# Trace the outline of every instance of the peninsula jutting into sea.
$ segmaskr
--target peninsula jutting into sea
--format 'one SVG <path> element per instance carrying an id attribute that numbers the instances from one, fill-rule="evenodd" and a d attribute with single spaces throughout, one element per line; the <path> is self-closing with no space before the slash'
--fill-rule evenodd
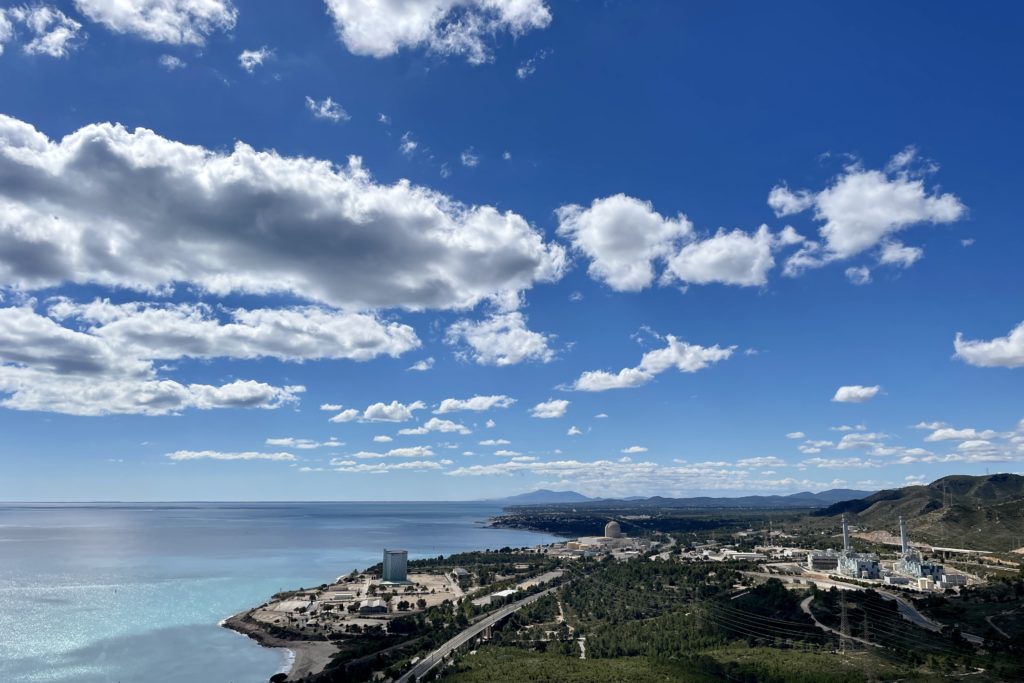
<path id="1" fill-rule="evenodd" d="M 1011 547 L 1024 531 L 1019 502 L 1024 496 L 1024 476 L 996 475 L 981 477 L 947 477 L 928 485 L 874 493 L 836 490 L 813 495 L 817 507 L 806 508 L 808 494 L 778 497 L 757 506 L 742 498 L 700 502 L 684 499 L 589 500 L 570 492 L 536 494 L 549 502 L 520 505 L 489 521 L 492 527 L 514 526 L 565 534 L 568 528 L 594 532 L 556 542 L 409 560 L 406 549 L 383 549 L 381 563 L 320 585 L 279 592 L 263 604 L 228 618 L 223 624 L 269 647 L 287 648 L 294 656 L 288 671 L 273 675 L 270 681 L 514 681 L 526 670 L 536 680 L 823 680 L 954 680 L 967 674 L 980 680 L 1013 680 L 1024 673 L 1018 656 L 1024 637 L 1024 547 Z M 993 512 L 1008 509 L 1018 511 L 993 520 Z M 982 536 L 970 527 L 983 517 Z"/>

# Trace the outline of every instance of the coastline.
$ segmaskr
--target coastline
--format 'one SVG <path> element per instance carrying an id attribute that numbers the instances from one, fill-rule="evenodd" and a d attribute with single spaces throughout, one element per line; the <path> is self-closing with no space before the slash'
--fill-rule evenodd
<path id="1" fill-rule="evenodd" d="M 320 673 L 330 661 L 332 656 L 337 652 L 337 645 L 326 641 L 295 641 L 278 638 L 267 633 L 257 625 L 247 620 L 250 611 L 246 611 L 221 620 L 220 626 L 256 641 L 262 647 L 285 650 L 289 655 L 289 662 L 280 672 L 287 674 L 289 680 L 298 680 L 310 674 Z"/>

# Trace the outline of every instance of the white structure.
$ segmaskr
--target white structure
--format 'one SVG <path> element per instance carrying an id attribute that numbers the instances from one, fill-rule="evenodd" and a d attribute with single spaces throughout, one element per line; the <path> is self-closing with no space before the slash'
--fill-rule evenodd
<path id="1" fill-rule="evenodd" d="M 391 550 L 385 549 L 383 555 L 383 564 L 382 579 L 384 582 L 397 583 L 407 583 L 407 556 L 408 554 L 406 550 Z"/>
<path id="2" fill-rule="evenodd" d="M 622 534 L 620 526 L 616 521 L 612 520 L 605 525 L 604 532 L 604 537 L 616 539 L 622 537 Z"/>
<path id="3" fill-rule="evenodd" d="M 906 522 L 900 515 L 899 522 L 901 541 L 901 556 L 894 566 L 894 570 L 898 573 L 915 579 L 926 578 L 934 582 L 940 580 L 945 572 L 943 564 L 926 562 L 918 551 L 910 547 L 908 539 Z"/>
<path id="4" fill-rule="evenodd" d="M 837 569 L 840 574 L 854 578 L 869 579 L 876 579 L 881 578 L 879 558 L 873 554 L 861 554 L 852 552 L 849 536 L 849 530 L 846 516 L 844 513 L 842 520 L 843 550 L 837 561 Z"/>

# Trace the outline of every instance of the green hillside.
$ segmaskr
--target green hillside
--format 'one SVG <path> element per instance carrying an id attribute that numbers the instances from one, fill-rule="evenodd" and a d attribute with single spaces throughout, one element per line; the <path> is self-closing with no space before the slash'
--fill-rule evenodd
<path id="1" fill-rule="evenodd" d="M 939 479 L 929 484 L 881 491 L 861 499 L 840 502 L 811 514 L 821 517 L 833 517 L 846 513 L 853 522 L 872 529 L 889 529 L 896 532 L 900 514 L 906 519 L 912 538 L 937 545 L 1005 551 L 1024 546 L 1024 476 L 1006 473 L 981 476 L 954 475 Z"/>

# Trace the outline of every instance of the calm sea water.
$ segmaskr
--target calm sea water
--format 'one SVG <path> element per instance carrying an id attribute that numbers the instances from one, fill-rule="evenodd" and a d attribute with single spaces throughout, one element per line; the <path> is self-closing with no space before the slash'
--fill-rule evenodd
<path id="1" fill-rule="evenodd" d="M 0 680 L 4 683 L 171 683 L 264 683 L 287 664 L 285 652 L 265 648 L 216 625 L 225 617 L 259 603 L 278 590 L 319 584 L 380 561 L 382 547 L 407 548 L 413 558 L 476 549 L 531 545 L 555 540 L 543 534 L 484 528 L 480 523 L 501 510 L 487 503 L 406 503 L 36 504 L 0 504 Z"/>

